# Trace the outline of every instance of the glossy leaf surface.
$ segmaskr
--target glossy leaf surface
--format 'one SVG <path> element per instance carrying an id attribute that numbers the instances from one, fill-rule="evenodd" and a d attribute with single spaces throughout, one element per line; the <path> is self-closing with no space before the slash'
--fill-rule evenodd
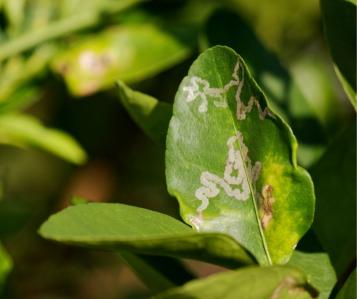
<path id="1" fill-rule="evenodd" d="M 355 258 L 356 248 L 356 217 L 355 213 L 356 207 L 356 125 L 354 121 L 348 129 L 333 142 L 319 162 L 310 170 L 315 184 L 316 198 L 316 213 L 313 228 L 324 249 L 329 255 L 339 277 L 349 266 Z"/>
<path id="2" fill-rule="evenodd" d="M 40 123 L 37 119 L 31 116 L 23 114 L 8 114 L 0 115 L 0 143 L 9 144 L 19 146 L 32 146 L 40 148 L 52 153 L 64 159 L 77 164 L 83 163 L 86 159 L 86 154 L 77 142 L 73 138 L 61 131 L 47 128 Z"/>
<path id="3" fill-rule="evenodd" d="M 160 145 L 164 145 L 165 143 L 168 125 L 172 114 L 172 105 L 168 103 L 160 101 L 148 95 L 132 90 L 122 82 L 118 82 L 119 96 L 121 102 L 133 119 L 144 132 L 153 140 Z"/>
<path id="4" fill-rule="evenodd" d="M 262 92 L 250 75 L 243 61 L 231 48 L 217 46 L 205 51 L 193 64 L 180 86 L 175 99 L 173 114 L 168 131 L 166 159 L 166 175 L 169 192 L 179 200 L 181 214 L 184 220 L 199 231 L 220 232 L 230 235 L 255 255 L 261 264 L 280 263 L 287 262 L 300 237 L 304 234 L 312 223 L 314 208 L 314 198 L 312 182 L 308 174 L 297 165 L 296 158 L 297 143 L 289 127 L 276 115 L 271 111 Z"/>
<path id="5" fill-rule="evenodd" d="M 154 75 L 163 70 L 181 61 L 189 55 L 190 51 L 190 47 L 176 36 L 167 32 L 152 24 L 124 24 L 103 32 L 94 37 L 93 36 L 78 42 L 72 48 L 65 51 L 55 59 L 53 64 L 56 71 L 62 74 L 71 92 L 76 95 L 86 95 L 94 92 L 100 89 L 109 87 L 117 80 L 122 80 L 128 82 L 138 81 Z"/>
<path id="6" fill-rule="evenodd" d="M 167 215 L 136 207 L 119 204 L 97 204 L 91 203 L 70 207 L 52 216 L 40 227 L 40 234 L 45 238 L 60 242 L 77 245 L 115 250 L 122 249 L 145 254 L 192 258 L 232 267 L 255 262 L 247 252 L 232 239 L 227 236 L 218 234 L 200 234 L 195 232 L 187 225 Z"/>
<path id="7" fill-rule="evenodd" d="M 316 292 L 308 283 L 307 278 L 303 273 L 296 269 L 288 267 L 273 266 L 271 267 L 250 267 L 235 271 L 213 275 L 207 278 L 199 280 L 195 280 L 184 285 L 183 287 L 170 290 L 155 297 L 157 299 L 173 299 L 184 298 L 207 299 L 215 299 L 219 298 L 232 299 L 242 298 L 247 299 L 260 299 L 264 298 L 279 299 L 296 299 L 315 298 Z"/>

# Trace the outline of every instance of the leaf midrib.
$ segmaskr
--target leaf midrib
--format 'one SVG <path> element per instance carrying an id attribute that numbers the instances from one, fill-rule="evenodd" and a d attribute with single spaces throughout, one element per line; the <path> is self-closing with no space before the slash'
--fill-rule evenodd
<path id="1" fill-rule="evenodd" d="M 259 232 L 262 240 L 263 246 L 264 251 L 269 264 L 272 265 L 272 262 L 268 247 L 266 241 L 262 226 L 261 224 L 257 206 L 256 201 L 255 194 L 253 191 L 252 185 L 246 168 L 246 164 L 243 160 L 243 164 L 245 175 L 246 175 L 249 186 L 250 193 L 253 201 L 254 210 L 257 222 L 258 222 Z M 217 68 L 216 58 L 214 55 L 214 63 L 216 71 L 217 77 L 219 81 L 221 88 L 224 86 L 220 73 Z M 227 103 L 229 111 L 235 132 L 236 133 L 238 132 L 238 128 L 236 126 L 235 118 L 231 109 L 228 103 Z M 242 67 L 244 71 L 244 74 L 246 74 L 245 66 L 240 60 L 238 56 L 237 57 L 237 61 L 239 61 L 240 67 Z M 241 152 L 241 145 L 239 141 L 238 140 L 240 154 Z M 245 83 L 244 83 L 242 90 L 242 92 L 245 84 Z M 239 75 L 238 73 L 238 77 L 239 79 Z"/>

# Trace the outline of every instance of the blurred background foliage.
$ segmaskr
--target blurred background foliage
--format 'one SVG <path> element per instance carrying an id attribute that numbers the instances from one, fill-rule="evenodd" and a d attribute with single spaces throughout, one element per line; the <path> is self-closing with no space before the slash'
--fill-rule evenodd
<path id="1" fill-rule="evenodd" d="M 291 125 L 300 143 L 299 154 L 300 163 L 307 167 L 313 166 L 325 150 L 327 144 L 337 136 L 354 116 L 354 111 L 334 73 L 333 66 L 324 38 L 318 0 L 287 1 L 283 0 L 229 0 L 223 1 L 201 0 L 150 1 L 130 0 L 0 0 L 0 239 L 6 250 L 0 247 L 0 289 L 3 285 L 3 298 L 36 298 L 40 299 L 79 298 L 146 298 L 148 292 L 129 269 L 113 254 L 83 250 L 46 242 L 37 235 L 38 226 L 51 214 L 69 205 L 72 195 L 81 196 L 94 201 L 122 202 L 163 212 L 178 217 L 177 204 L 166 192 L 163 148 L 150 140 L 136 125 L 120 102 L 115 81 L 120 80 L 129 84 L 132 88 L 151 95 L 162 101 L 171 103 L 179 83 L 193 60 L 203 49 L 216 44 L 225 44 L 237 50 L 247 62 L 256 79 L 269 97 L 272 105 Z M 205 276 L 215 269 L 203 264 L 195 268 L 198 276 Z M 12 264 L 13 268 L 4 285 L 5 278 Z"/>

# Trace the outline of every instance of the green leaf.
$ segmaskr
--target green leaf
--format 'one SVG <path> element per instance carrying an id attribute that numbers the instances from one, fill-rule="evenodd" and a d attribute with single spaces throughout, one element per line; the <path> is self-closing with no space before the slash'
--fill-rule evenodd
<path id="1" fill-rule="evenodd" d="M 302 92 L 309 101 L 311 108 L 319 121 L 324 127 L 329 136 L 331 140 L 341 129 L 350 112 L 350 110 L 346 107 L 345 102 L 340 100 L 340 92 L 332 82 L 330 66 L 325 59 L 320 53 L 310 53 L 312 54 L 307 54 L 300 58 L 292 64 L 291 69 L 295 81 L 300 88 Z M 309 128 L 304 129 L 309 130 Z"/>
<path id="2" fill-rule="evenodd" d="M 7 61 L 1 68 L 0 85 L 0 111 L 3 110 L 3 107 L 12 106 L 11 101 L 26 102 L 26 99 L 19 99 L 19 89 L 29 85 L 29 81 L 34 79 L 44 72 L 49 62 L 52 58 L 57 50 L 53 44 L 46 44 L 40 47 L 39 47 L 29 56 L 25 58 L 20 56 L 15 57 Z"/>
<path id="3" fill-rule="evenodd" d="M 92 203 L 70 207 L 50 217 L 41 227 L 39 233 L 45 238 L 64 243 L 104 249 L 125 250 L 144 254 L 192 258 L 227 266 L 232 267 L 254 263 L 250 255 L 230 237 L 220 234 L 200 234 L 195 232 L 183 223 L 167 215 L 136 207 L 120 204 L 98 203 Z"/>
<path id="4" fill-rule="evenodd" d="M 0 243 L 0 295 L 2 290 L 5 280 L 12 267 L 12 262 L 10 258 L 5 250 Z"/>
<path id="5" fill-rule="evenodd" d="M 16 32 L 22 23 L 25 15 L 25 0 L 5 0 L 3 4 L 4 8 L 4 12 L 6 16 L 7 20 L 9 24 L 8 25 L 12 30 L 10 31 L 14 31 Z"/>
<path id="6" fill-rule="evenodd" d="M 219 298 L 230 299 L 244 298 L 245 299 L 260 299 L 265 298 L 278 299 L 290 299 L 315 298 L 316 292 L 308 283 L 306 275 L 302 272 L 296 269 L 290 267 L 274 266 L 269 267 L 250 267 L 239 270 L 213 275 L 207 278 L 193 281 L 186 284 L 182 287 L 167 291 L 153 298 L 158 299 L 177 299 L 181 298 L 208 299 L 215 299 Z"/>
<path id="7" fill-rule="evenodd" d="M 156 292 L 161 292 L 170 288 L 181 285 L 186 282 L 194 278 L 192 274 L 187 271 L 179 261 L 173 258 L 165 257 L 141 255 L 136 254 L 126 251 L 120 251 L 120 256 L 132 269 L 136 274 L 151 291 Z"/>
<path id="8" fill-rule="evenodd" d="M 326 38 L 328 43 L 333 60 L 336 65 L 338 77 L 342 79 L 341 82 L 354 107 L 356 108 L 356 41 L 356 0 L 321 0 L 320 3 Z"/>
<path id="9" fill-rule="evenodd" d="M 348 279 L 345 283 L 340 291 L 337 296 L 336 299 L 355 299 L 356 297 L 356 269 L 354 269 L 354 270 L 351 274 Z"/>
<path id="10" fill-rule="evenodd" d="M 251 252 L 261 264 L 284 263 L 288 261 L 298 241 L 311 225 L 314 212 L 314 197 L 312 181 L 306 171 L 298 166 L 296 160 L 297 142 L 288 126 L 268 108 L 265 96 L 252 78 L 243 61 L 231 48 L 217 46 L 203 52 L 193 64 L 180 86 L 175 99 L 173 115 L 168 129 L 166 159 L 166 174 L 169 193 L 178 198 L 182 217 L 198 231 L 220 232 L 230 235 Z"/>
<path id="11" fill-rule="evenodd" d="M 73 138 L 61 131 L 44 127 L 36 118 L 23 114 L 11 114 L 7 113 L 7 114 L 0 115 L 0 143 L 22 146 L 34 146 L 43 149 L 71 162 L 78 164 L 84 163 L 86 159 L 86 154 L 77 142 Z"/>
<path id="12" fill-rule="evenodd" d="M 337 67 L 335 65 L 335 71 L 347 96 L 355 110 L 357 111 L 357 100 L 356 91 L 345 79 Z"/>
<path id="13" fill-rule="evenodd" d="M 121 1 L 101 1 L 99 5 L 82 5 L 81 10 L 64 18 L 48 23 L 48 19 L 44 21 L 46 26 L 41 22 L 37 22 L 38 28 L 26 31 L 22 34 L 0 45 L 0 62 L 13 56 L 31 49 L 39 44 L 63 37 L 69 34 L 95 26 L 107 16 L 112 15 L 128 8 L 138 3 L 141 0 L 125 0 Z M 38 17 L 42 22 L 44 17 L 41 13 L 45 15 L 48 14 L 51 16 L 52 11 L 41 11 L 42 0 L 40 3 L 31 0 L 31 4 L 35 3 L 35 8 L 31 13 L 40 13 Z M 50 4 L 51 9 L 56 8 L 51 2 Z M 35 17 L 35 26 L 37 21 Z"/>
<path id="14" fill-rule="evenodd" d="M 313 285 L 318 289 L 319 293 L 319 299 L 328 299 L 335 284 L 337 280 L 335 272 L 332 266 L 329 258 L 327 254 L 322 252 L 312 253 L 307 253 L 298 251 L 294 251 L 294 252 L 288 264 L 289 266 L 293 266 L 303 271 L 307 274 L 307 281 Z"/>
<path id="15" fill-rule="evenodd" d="M 7 101 L 0 101 L 0 113 L 6 113 L 10 112 L 23 110 L 31 105 L 35 102 L 40 99 L 40 92 L 41 94 L 40 88 L 34 86 L 28 85 L 24 85 L 26 86 L 17 86 L 17 90 L 12 93 L 10 97 L 5 100 Z"/>
<path id="16" fill-rule="evenodd" d="M 119 97 L 123 105 L 134 120 L 149 137 L 156 142 L 161 145 L 165 144 L 167 129 L 172 113 L 172 105 L 168 103 L 159 101 L 151 96 L 132 90 L 122 82 L 118 81 L 119 93 Z"/>
<path id="17" fill-rule="evenodd" d="M 331 261 L 335 268 L 339 278 L 355 259 L 356 247 L 356 217 L 355 213 L 356 207 L 356 171 L 355 167 L 356 163 L 356 125 L 354 120 L 353 124 L 338 137 L 330 146 L 319 162 L 310 170 L 315 184 L 316 198 L 317 198 L 315 219 L 313 228 L 325 251 L 329 254 Z"/>
<path id="18" fill-rule="evenodd" d="M 125 24 L 111 28 L 95 36 L 89 36 L 61 54 L 54 60 L 53 67 L 56 71 L 62 74 L 69 88 L 72 93 L 79 96 L 89 94 L 110 86 L 117 80 L 122 80 L 126 82 L 132 82 L 141 80 L 154 75 L 185 59 L 191 52 L 190 47 L 176 35 L 172 34 L 156 25 L 148 23 L 149 24 Z"/>

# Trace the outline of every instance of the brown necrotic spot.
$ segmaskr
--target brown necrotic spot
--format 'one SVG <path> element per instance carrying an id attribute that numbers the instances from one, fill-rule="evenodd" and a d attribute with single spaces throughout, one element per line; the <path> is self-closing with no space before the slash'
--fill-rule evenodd
<path id="1" fill-rule="evenodd" d="M 266 229 L 268 225 L 273 217 L 273 211 L 272 206 L 275 200 L 273 196 L 273 187 L 270 185 L 264 185 L 261 192 L 260 197 L 260 206 L 261 222 L 263 229 Z"/>

